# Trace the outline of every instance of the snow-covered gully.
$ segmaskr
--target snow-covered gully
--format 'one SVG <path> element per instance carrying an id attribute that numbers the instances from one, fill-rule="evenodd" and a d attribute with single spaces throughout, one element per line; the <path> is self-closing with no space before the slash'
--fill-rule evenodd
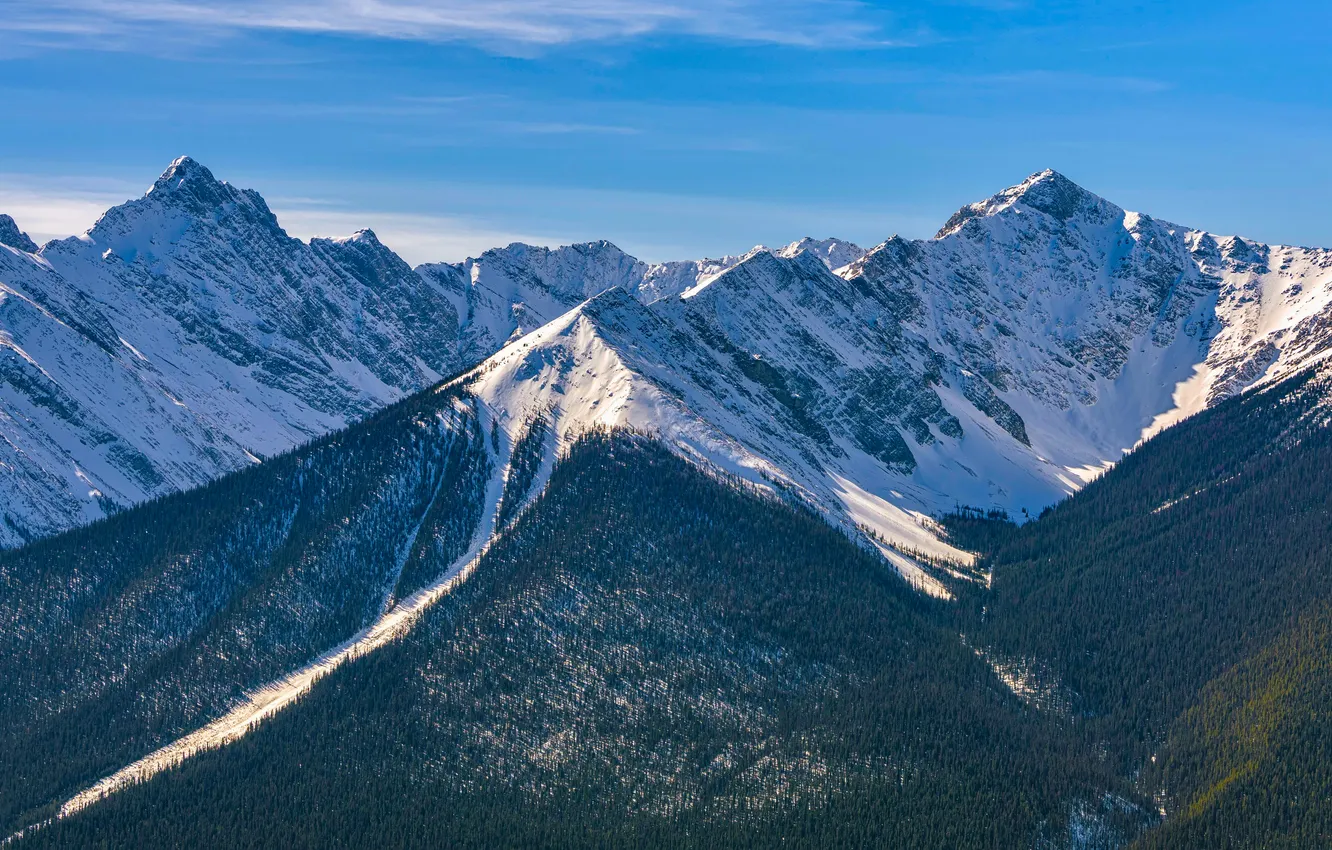
<path id="1" fill-rule="evenodd" d="M 469 547 L 435 582 L 389 608 L 373 624 L 305 666 L 250 693 L 244 701 L 223 716 L 107 776 L 64 802 L 54 817 L 16 832 L 0 843 L 4 846 L 56 821 L 79 812 L 117 792 L 143 782 L 199 754 L 231 744 L 308 693 L 318 679 L 351 660 L 372 653 L 406 634 L 422 613 L 468 579 L 501 530 L 496 527 L 498 508 L 503 494 L 511 460 L 506 446 L 484 494 L 487 506 Z"/>

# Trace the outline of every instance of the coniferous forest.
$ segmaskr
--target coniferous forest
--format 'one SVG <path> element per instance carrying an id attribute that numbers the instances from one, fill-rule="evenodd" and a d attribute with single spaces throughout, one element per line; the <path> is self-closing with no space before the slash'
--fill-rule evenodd
<path id="1" fill-rule="evenodd" d="M 1164 825 L 1141 838 L 1144 847 L 1327 846 L 1332 843 L 1332 786 L 1326 757 L 1332 724 L 1323 707 L 1328 688 L 1328 607 L 1332 599 L 1332 447 L 1324 380 L 1307 373 L 1269 390 L 1231 400 L 1149 441 L 1106 476 L 1020 530 L 961 518 L 954 535 L 986 546 L 994 576 L 990 592 L 972 595 L 959 625 L 997 657 L 1030 671 L 1034 686 L 1060 698 L 1078 734 L 1103 753 L 1120 775 L 1134 777 L 1141 792 L 1154 794 L 1167 815 Z"/>
<path id="2" fill-rule="evenodd" d="M 861 844 L 997 847 L 1064 830 L 1063 801 L 1073 789 L 1089 800 L 1131 791 L 1062 734 L 1062 719 L 1028 711 L 942 623 L 939 613 L 869 554 L 814 515 L 704 474 L 643 437 L 599 436 L 583 440 L 559 466 L 544 495 L 461 588 L 438 605 L 406 640 L 332 675 L 295 707 L 238 744 L 33 835 L 33 846 L 118 844 L 150 827 L 160 846 L 508 846 L 739 846 Z"/>

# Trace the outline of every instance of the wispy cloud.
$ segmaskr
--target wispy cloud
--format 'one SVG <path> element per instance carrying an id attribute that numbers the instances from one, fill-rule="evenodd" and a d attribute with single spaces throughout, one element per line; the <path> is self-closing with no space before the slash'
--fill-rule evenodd
<path id="1" fill-rule="evenodd" d="M 196 34 L 202 31 L 282 30 L 436 42 L 471 41 L 502 51 L 507 46 L 552 46 L 577 42 L 626 39 L 661 33 L 676 33 L 720 39 L 811 47 L 890 44 L 883 15 L 861 0 L 322 0 L 13 0 L 6 4 L 6 30 L 34 35 L 93 36 L 131 36 L 141 31 L 165 27 Z"/>

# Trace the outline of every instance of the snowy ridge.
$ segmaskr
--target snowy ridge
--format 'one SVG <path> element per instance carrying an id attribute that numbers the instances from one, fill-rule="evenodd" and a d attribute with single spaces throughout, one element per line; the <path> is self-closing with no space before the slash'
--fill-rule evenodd
<path id="1" fill-rule="evenodd" d="M 1204 359 L 1194 365 L 1194 374 L 1177 386 L 1174 397 L 1175 407 L 1161 416 L 1143 436 L 1148 436 L 1188 415 L 1235 394 L 1261 384 L 1278 381 L 1324 359 L 1332 348 L 1332 314 L 1328 311 L 1332 293 L 1332 250 L 1263 245 L 1235 237 L 1221 238 L 1192 230 L 1186 237 L 1203 274 L 1218 282 L 1216 313 L 1218 328 Z"/>
<path id="2" fill-rule="evenodd" d="M 141 199 L 110 210 L 87 235 L 40 248 L 0 246 L 0 545 L 11 545 L 259 460 L 480 360 L 446 385 L 469 392 L 481 423 L 498 437 L 481 520 L 464 555 L 424 589 L 385 603 L 377 620 L 346 642 L 247 696 L 229 712 L 65 800 L 60 818 L 204 751 L 229 744 L 306 692 L 320 675 L 398 638 L 429 607 L 467 578 L 499 532 L 506 488 L 524 506 L 540 492 L 562 448 L 590 429 L 628 427 L 653 434 L 683 457 L 802 501 L 872 546 L 921 592 L 947 599 L 974 559 L 939 537 L 932 516 L 962 504 L 1029 514 L 1082 487 L 1141 440 L 1184 415 L 1322 360 L 1332 348 L 1332 252 L 1217 237 L 1120 209 L 1049 170 L 957 213 L 932 240 L 889 239 L 869 252 L 831 239 L 719 259 L 648 266 L 605 241 L 550 249 L 514 244 L 460 264 L 410 269 L 369 231 L 306 243 L 286 237 L 259 195 L 218 182 L 199 164 L 182 158 Z M 551 429 L 531 478 L 513 476 L 515 447 L 538 418 Z M 391 535 L 395 553 L 409 553 L 422 524 Z M 1000 673 L 1023 687 L 1022 669 Z"/>
<path id="3" fill-rule="evenodd" d="M 699 335 L 680 332 L 684 322 L 659 305 L 646 306 L 623 290 L 614 289 L 597 296 L 544 327 L 508 345 L 459 381 L 484 400 L 512 441 L 532 417 L 551 410 L 556 441 L 552 453 L 591 428 L 629 427 L 652 433 L 687 458 L 737 475 L 763 487 L 790 490 L 824 509 L 831 519 L 843 518 L 849 530 L 859 524 L 932 557 L 966 563 L 972 556 L 939 541 L 924 525 L 925 516 L 868 493 L 852 479 L 863 480 L 874 464 L 862 454 L 821 465 L 817 458 L 831 454 L 800 432 L 784 435 L 790 415 L 779 403 L 762 397 L 762 390 L 735 365 L 733 356 L 708 345 Z M 913 576 L 924 588 L 946 595 L 940 584 L 923 575 Z"/>
<path id="4" fill-rule="evenodd" d="M 552 249 L 516 244 L 455 265 L 429 265 L 413 270 L 366 229 L 342 239 L 295 240 L 287 236 L 259 194 L 217 180 L 204 166 L 184 156 L 172 163 L 143 197 L 110 209 L 86 235 L 37 247 L 8 216 L 0 216 L 0 537 L 1 549 L 85 523 L 152 497 L 197 485 L 328 432 L 480 360 L 600 291 L 624 286 L 646 302 L 677 293 L 733 266 L 744 257 L 648 265 L 603 241 Z M 829 240 L 809 247 L 838 259 L 855 247 Z"/>
<path id="5" fill-rule="evenodd" d="M 285 235 L 259 195 L 218 181 L 198 163 L 184 157 L 174 162 L 144 197 L 109 210 L 85 236 L 50 243 L 35 254 L 0 248 L 0 546 L 10 546 L 79 524 L 151 497 L 199 484 L 327 432 L 439 379 L 457 368 L 456 316 L 434 288 L 366 230 L 349 240 L 312 240 L 308 245 Z"/>
<path id="6" fill-rule="evenodd" d="M 865 255 L 864 249 L 836 238 L 817 241 L 806 238 L 775 251 L 759 245 L 744 254 L 708 259 L 648 264 L 633 258 L 608 241 L 577 244 L 554 249 L 517 243 L 492 250 L 458 264 L 428 264 L 418 267 L 418 273 L 437 284 L 446 294 L 461 320 L 462 345 L 468 359 L 479 361 L 512 340 L 552 320 L 584 300 L 612 288 L 623 288 L 645 303 L 675 296 L 713 279 L 762 251 L 789 258 L 808 250 L 832 269 L 845 265 Z"/>
<path id="7" fill-rule="evenodd" d="M 27 234 L 21 231 L 12 217 L 4 214 L 0 214 L 0 244 L 24 253 L 36 253 L 40 248 L 29 238 Z"/>
<path id="8" fill-rule="evenodd" d="M 773 252 L 783 258 L 790 259 L 803 252 L 809 252 L 815 255 L 831 270 L 840 269 L 864 257 L 867 251 L 855 244 L 834 238 L 816 240 L 806 237 Z"/>

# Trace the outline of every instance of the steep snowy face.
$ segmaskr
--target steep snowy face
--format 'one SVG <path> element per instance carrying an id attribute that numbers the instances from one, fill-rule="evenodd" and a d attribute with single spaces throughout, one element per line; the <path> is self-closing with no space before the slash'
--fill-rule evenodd
<path id="1" fill-rule="evenodd" d="M 768 250 L 759 246 L 744 254 L 685 261 L 674 261 L 651 265 L 642 280 L 629 289 L 644 303 L 650 303 L 659 299 L 677 296 L 686 290 L 704 281 L 712 279 L 740 263 L 757 252 Z"/>
<path id="2" fill-rule="evenodd" d="M 1216 283 L 1194 263 L 1182 228 L 1123 210 L 1049 171 L 981 203 L 961 209 L 935 239 L 918 243 L 892 238 L 843 272 L 849 279 L 880 287 L 902 303 L 902 332 L 938 355 L 949 386 L 961 388 L 969 401 L 1052 466 L 1055 487 L 1073 488 L 1133 446 L 1158 413 L 1174 407 L 1172 392 L 1205 354 L 1214 324 Z M 1024 499 L 1018 507 L 1040 507 Z"/>
<path id="3" fill-rule="evenodd" d="M 1189 414 L 1256 385 L 1281 379 L 1325 358 L 1332 345 L 1332 250 L 1265 245 L 1234 237 L 1217 237 L 1197 231 L 1185 235 L 1192 255 L 1202 273 L 1218 287 L 1213 333 L 1205 358 L 1194 366 L 1194 374 L 1175 389 L 1175 406 L 1152 425 L 1151 433 Z"/>
<path id="4" fill-rule="evenodd" d="M 770 253 L 789 259 L 807 251 L 815 256 L 830 269 L 837 269 L 865 255 L 865 250 L 849 242 L 836 239 L 814 240 L 807 237 L 779 249 L 773 249 L 760 245 L 743 254 L 691 261 L 667 262 L 650 266 L 643 280 L 635 286 L 628 287 L 645 303 L 680 295 L 686 291 L 712 280 L 731 269 L 760 253 Z"/>
<path id="5" fill-rule="evenodd" d="M 6 246 L 25 253 L 34 253 L 39 250 L 38 246 L 23 232 L 18 227 L 15 221 L 10 215 L 0 214 L 0 246 Z"/>
<path id="6" fill-rule="evenodd" d="M 982 378 L 1024 417 L 1037 452 L 1075 474 L 1086 474 L 1116 459 L 1121 451 L 1190 414 L 1259 383 L 1279 379 L 1321 358 L 1332 345 L 1327 328 L 1332 297 L 1332 261 L 1324 250 L 1261 245 L 1235 237 L 1217 237 L 1120 209 L 1049 170 L 980 203 L 961 209 L 930 242 L 888 241 L 846 272 L 893 288 L 918 306 L 907 326 L 947 359 Z"/>
<path id="7" fill-rule="evenodd" d="M 206 480 L 326 432 L 488 355 L 597 294 L 620 287 L 644 303 L 674 296 L 713 278 L 766 248 L 742 256 L 649 265 L 603 241 L 551 249 L 515 244 L 463 262 L 410 268 L 367 229 L 345 239 L 313 239 L 307 244 L 287 236 L 260 195 L 219 181 L 202 165 L 186 157 L 173 162 L 143 197 L 109 210 L 86 235 L 51 243 L 39 251 L 7 216 L 0 221 L 0 366 L 0 497 L 0 548 L 90 521 L 125 505 Z M 831 265 L 858 248 L 835 240 L 805 240 L 783 249 L 789 257 L 808 251 Z"/>
<path id="8" fill-rule="evenodd" d="M 308 245 L 286 235 L 260 196 L 218 181 L 200 164 L 186 158 L 174 162 L 144 197 L 112 209 L 85 235 L 48 244 L 37 255 L 0 248 L 0 506 L 0 546 L 10 546 L 96 518 L 119 507 L 206 480 L 326 432 L 458 369 L 457 315 L 435 285 L 418 275 L 366 230 L 347 240 L 314 240 Z"/>
<path id="9" fill-rule="evenodd" d="M 457 264 L 428 264 L 417 268 L 420 275 L 443 291 L 461 319 L 461 349 L 474 361 L 495 351 L 510 340 L 545 324 L 585 299 L 613 287 L 637 288 L 650 268 L 605 240 L 552 249 L 515 243 L 505 248 L 493 249 L 476 258 Z"/>
<path id="10" fill-rule="evenodd" d="M 899 357 L 916 357 L 904 349 L 890 321 L 859 323 L 844 320 L 854 313 L 880 308 L 808 253 L 789 260 L 763 251 L 684 297 L 645 304 L 622 289 L 607 291 L 500 351 L 461 381 L 485 401 L 514 440 L 535 417 L 551 417 L 561 443 L 589 428 L 627 426 L 654 433 L 686 457 L 699 459 L 765 487 L 777 486 L 796 493 L 849 527 L 864 526 L 903 549 L 964 563 L 970 556 L 934 539 L 922 508 L 935 506 L 937 494 L 919 492 L 909 473 L 916 466 L 901 434 L 905 421 L 925 430 L 960 434 L 960 425 L 937 400 L 885 375 Z M 883 549 L 914 581 L 936 592 L 945 591 L 898 551 L 886 545 Z"/>
<path id="11" fill-rule="evenodd" d="M 9 219 L 0 219 L 0 268 L 0 467 L 0 547 L 69 527 L 141 499 L 197 483 L 318 435 L 499 350 L 471 379 L 519 437 L 524 423 L 553 411 L 561 436 L 595 425 L 626 424 L 668 435 L 686 455 L 706 457 L 735 473 L 798 491 L 839 521 L 867 527 L 899 547 L 965 561 L 932 538 L 927 515 L 962 504 L 1032 512 L 1079 488 L 1143 438 L 1208 404 L 1318 361 L 1332 346 L 1332 253 L 1213 236 L 1123 210 L 1050 170 L 959 212 L 931 240 L 890 239 L 869 252 L 842 240 L 811 240 L 715 259 L 647 265 L 605 241 L 549 249 L 515 244 L 460 263 L 409 268 L 367 229 L 345 239 L 291 240 L 258 194 L 222 182 L 185 157 L 173 164 L 144 197 L 108 211 L 88 234 L 30 251 Z"/>
<path id="12" fill-rule="evenodd" d="M 206 168 L 185 157 L 172 165 L 143 198 L 109 210 L 85 236 L 52 243 L 41 254 L 57 272 L 131 321 L 162 312 L 187 336 L 199 330 L 198 344 L 253 373 L 257 384 L 287 390 L 318 411 L 341 416 L 374 408 L 376 399 L 396 397 L 391 388 L 418 387 L 453 365 L 453 338 L 437 329 L 456 326 L 456 318 L 434 289 L 366 231 L 340 243 L 321 239 L 307 245 L 286 235 L 259 194 L 216 181 Z M 315 374 L 328 369 L 345 373 L 347 388 L 320 387 Z"/>

